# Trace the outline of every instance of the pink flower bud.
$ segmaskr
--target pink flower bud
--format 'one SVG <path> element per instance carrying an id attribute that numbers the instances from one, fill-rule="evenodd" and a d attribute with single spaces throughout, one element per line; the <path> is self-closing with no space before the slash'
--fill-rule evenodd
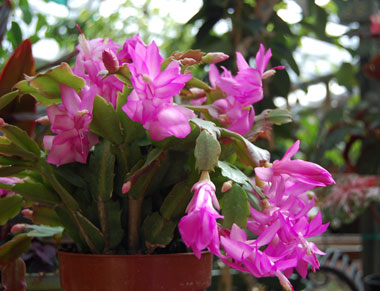
<path id="1" fill-rule="evenodd" d="M 226 181 L 228 182 L 224 182 L 222 187 L 221 192 L 224 193 L 231 189 L 232 187 L 233 182 L 231 181 Z"/>
<path id="2" fill-rule="evenodd" d="M 213 53 L 209 53 L 202 57 L 202 61 L 205 63 L 210 64 L 215 64 L 223 61 L 229 58 L 229 56 L 221 52 L 215 52 Z"/>
<path id="3" fill-rule="evenodd" d="M 35 121 L 38 123 L 42 125 L 46 125 L 46 126 L 50 125 L 50 122 L 48 116 L 44 116 L 39 118 Z"/>
<path id="4" fill-rule="evenodd" d="M 20 232 L 24 230 L 25 228 L 25 224 L 17 224 L 13 225 L 10 231 L 12 233 Z"/>
<path id="5" fill-rule="evenodd" d="M 190 91 L 194 97 L 198 98 L 205 97 L 206 95 L 206 94 L 205 90 L 198 88 L 191 88 Z"/>
<path id="6" fill-rule="evenodd" d="M 196 64 L 199 62 L 195 59 L 191 58 L 184 58 L 182 59 L 181 60 L 181 64 L 187 66 L 191 66 Z"/>
<path id="7" fill-rule="evenodd" d="M 124 194 L 128 193 L 131 187 L 131 183 L 129 180 L 128 182 L 124 183 L 122 187 L 122 193 Z"/>
<path id="8" fill-rule="evenodd" d="M 117 58 L 115 54 L 111 49 L 107 48 L 103 51 L 102 55 L 102 59 L 106 69 L 111 73 L 118 71 L 119 67 L 119 63 Z"/>
<path id="9" fill-rule="evenodd" d="M 0 128 L 1 128 L 6 124 L 4 120 L 1 118 L 0 119 Z"/>
<path id="10" fill-rule="evenodd" d="M 21 212 L 24 217 L 29 219 L 32 220 L 33 218 L 33 211 L 30 209 L 23 209 Z"/>

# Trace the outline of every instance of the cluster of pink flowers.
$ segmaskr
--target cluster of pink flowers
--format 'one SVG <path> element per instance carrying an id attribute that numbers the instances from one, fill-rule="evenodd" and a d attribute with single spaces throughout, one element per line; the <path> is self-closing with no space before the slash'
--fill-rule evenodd
<path id="1" fill-rule="evenodd" d="M 83 78 L 87 85 L 77 94 L 74 90 L 61 85 L 62 106 L 53 105 L 47 109 L 49 120 L 51 124 L 51 130 L 58 135 L 45 137 L 44 142 L 45 149 L 50 150 L 47 161 L 58 166 L 75 161 L 85 163 L 90 148 L 97 143 L 97 137 L 89 133 L 89 126 L 92 120 L 92 104 L 95 95 L 100 95 L 116 108 L 117 93 L 122 91 L 124 83 L 112 75 L 102 78 L 100 73 L 107 69 L 112 72 L 116 71 L 122 64 L 127 64 L 131 74 L 131 82 L 133 86 L 133 90 L 128 98 L 128 102 L 123 107 L 124 112 L 134 121 L 140 122 L 149 133 L 152 139 L 159 140 L 172 136 L 184 139 L 191 131 L 189 119 L 196 117 L 192 111 L 180 105 L 174 104 L 173 99 L 185 85 L 192 76 L 188 74 L 181 74 L 179 62 L 174 60 L 161 72 L 161 67 L 163 60 L 154 41 L 149 45 L 144 45 L 138 34 L 127 40 L 122 47 L 110 40 L 100 39 L 86 40 L 82 34 L 77 49 L 78 53 L 73 71 L 76 75 Z"/>
<path id="2" fill-rule="evenodd" d="M 315 254 L 323 254 L 314 244 L 305 240 L 309 237 L 323 233 L 329 224 L 323 224 L 320 212 L 311 220 L 308 215 L 314 204 L 314 200 L 307 195 L 307 191 L 335 183 L 328 171 L 315 164 L 300 160 L 291 160 L 299 148 L 299 140 L 286 153 L 281 160 L 255 169 L 256 178 L 264 184 L 263 191 L 266 198 L 261 200 L 262 212 L 251 207 L 247 225 L 254 238 L 248 239 L 245 231 L 235 224 L 229 229 L 221 227 L 217 221 L 224 218 L 218 213 L 219 207 L 215 186 L 211 181 L 207 171 L 203 172 L 200 181 L 193 186 L 194 195 L 186 210 L 186 214 L 179 223 L 179 231 L 186 245 L 191 248 L 199 259 L 204 248 L 219 256 L 224 263 L 236 269 L 250 273 L 256 277 L 277 276 L 284 287 L 290 291 L 292 288 L 287 278 L 292 274 L 294 268 L 305 278 L 309 263 L 314 270 L 320 266 Z M 195 116 L 192 110 L 174 103 L 174 96 L 180 93 L 192 76 L 181 72 L 181 63 L 175 59 L 165 63 L 154 41 L 148 45 L 144 44 L 138 35 L 127 40 L 122 47 L 112 42 L 103 39 L 85 40 L 83 34 L 78 48 L 79 52 L 73 72 L 85 80 L 86 85 L 79 93 L 65 85 L 61 85 L 62 105 L 52 105 L 47 110 L 52 132 L 57 135 L 44 137 L 44 147 L 50 150 L 47 161 L 58 166 L 75 161 L 85 163 L 91 147 L 98 142 L 97 137 L 89 132 L 92 115 L 93 100 L 96 94 L 104 98 L 116 108 L 117 94 L 123 89 L 124 83 L 112 75 L 102 78 L 100 72 L 106 70 L 111 74 L 117 72 L 121 66 L 127 66 L 132 91 L 122 109 L 132 121 L 141 123 L 153 140 L 160 140 L 173 136 L 180 138 L 186 137 L 191 131 L 189 120 Z M 256 57 L 256 68 L 251 68 L 240 53 L 236 52 L 238 72 L 236 76 L 226 69 L 220 74 L 216 66 L 211 63 L 209 77 L 213 90 L 219 91 L 221 97 L 208 106 L 210 115 L 223 126 L 241 134 L 248 133 L 254 122 L 255 113 L 252 104 L 263 99 L 263 89 L 262 80 L 273 74 L 278 67 L 265 71 L 272 53 L 261 45 Z M 123 187 L 123 193 L 128 191 L 131 185 L 127 183 Z"/>
<path id="3" fill-rule="evenodd" d="M 326 186 L 335 183 L 330 173 L 316 164 L 300 160 L 291 160 L 292 156 L 298 151 L 300 141 L 297 141 L 286 153 L 280 161 L 276 161 L 269 167 L 259 167 L 255 169 L 256 176 L 267 183 L 264 189 L 266 199 L 262 200 L 262 212 L 251 207 L 250 216 L 247 223 L 248 228 L 256 238 L 248 239 L 245 231 L 235 224 L 229 230 L 218 226 L 216 220 L 220 218 L 210 202 L 215 200 L 215 189 L 210 181 L 204 181 L 197 183 L 194 187 L 196 192 L 188 208 L 188 214 L 181 221 L 179 225 L 181 235 L 187 246 L 191 247 L 195 253 L 199 255 L 202 248 L 206 247 L 214 254 L 220 257 L 224 263 L 238 270 L 248 272 L 257 277 L 277 276 L 285 290 L 292 290 L 292 286 L 287 278 L 292 274 L 294 267 L 302 277 L 306 277 L 309 263 L 313 269 L 319 269 L 319 263 L 315 254 L 324 254 L 311 242 L 307 242 L 307 238 L 323 233 L 327 228 L 329 224 L 323 224 L 320 211 L 312 220 L 307 215 L 314 205 L 314 200 L 304 193 L 316 187 Z M 218 209 L 218 204 L 214 202 L 214 206 Z M 187 223 L 191 220 L 198 223 Z"/>
<path id="4" fill-rule="evenodd" d="M 244 134 L 248 132 L 254 123 L 255 112 L 252 104 L 256 103 L 263 99 L 263 91 L 262 80 L 267 76 L 274 73 L 274 69 L 283 69 L 283 67 L 277 67 L 265 72 L 265 69 L 272 55 L 270 49 L 266 51 L 262 43 L 256 57 L 256 68 L 251 68 L 246 61 L 240 52 L 236 52 L 238 72 L 234 77 L 230 71 L 223 67 L 224 72 L 220 75 L 217 67 L 213 64 L 210 65 L 209 79 L 211 84 L 214 88 L 218 88 L 222 90 L 226 96 L 224 98 L 216 100 L 212 105 L 213 110 L 210 113 L 214 119 L 219 121 L 223 126 L 231 130 L 240 134 Z"/>
<path id="5" fill-rule="evenodd" d="M 180 69 L 180 63 L 177 61 L 173 61 L 161 72 L 161 65 L 163 60 L 154 41 L 151 44 L 147 46 L 142 43 L 137 43 L 135 47 L 129 46 L 128 51 L 132 62 L 129 66 L 131 74 L 131 81 L 133 86 L 133 90 L 129 96 L 127 102 L 122 108 L 132 120 L 142 123 L 144 128 L 148 130 L 151 138 L 155 140 L 161 140 L 167 137 L 174 136 L 180 138 L 186 137 L 191 130 L 188 120 L 195 117 L 194 112 L 182 106 L 173 104 L 174 95 L 179 94 L 180 90 L 184 87 L 186 82 L 193 77 L 187 74 L 181 74 Z"/>

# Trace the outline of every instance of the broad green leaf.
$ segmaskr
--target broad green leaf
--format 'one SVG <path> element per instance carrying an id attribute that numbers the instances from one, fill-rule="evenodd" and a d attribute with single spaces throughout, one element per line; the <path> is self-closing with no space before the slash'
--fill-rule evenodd
<path id="1" fill-rule="evenodd" d="M 107 140 L 102 140 L 95 148 L 94 153 L 90 156 L 89 163 L 89 167 L 92 171 L 89 173 L 90 185 L 90 189 L 91 193 L 96 201 L 106 201 L 110 199 L 112 195 L 113 191 L 114 178 L 115 174 L 115 157 L 111 151 L 111 142 Z"/>
<path id="2" fill-rule="evenodd" d="M 0 266 L 4 266 L 10 263 L 15 260 L 19 257 L 25 252 L 28 251 L 31 245 L 31 238 L 29 237 L 25 234 L 19 234 L 14 237 L 9 241 L 0 246 Z"/>
<path id="3" fill-rule="evenodd" d="M 6 189 L 10 190 L 13 189 L 14 186 L 12 184 L 0 183 L 0 189 Z"/>
<path id="4" fill-rule="evenodd" d="M 3 156 L 10 157 L 15 156 L 23 158 L 26 160 L 32 160 L 36 158 L 34 154 L 24 150 L 13 144 L 7 139 L 6 140 L 4 136 L 2 140 L 0 136 L 0 154 L 5 155 Z"/>
<path id="5" fill-rule="evenodd" d="M 104 237 L 101 231 L 88 219 L 80 213 L 76 211 L 75 215 L 76 215 L 78 225 L 81 230 L 81 235 L 83 236 L 84 240 L 89 247 L 92 252 L 96 253 L 100 253 L 103 251 L 105 242 Z"/>
<path id="6" fill-rule="evenodd" d="M 350 63 L 343 63 L 339 69 L 336 75 L 337 81 L 339 85 L 344 86 L 348 88 L 352 88 L 352 87 L 355 83 L 356 80 L 355 75 L 356 73 L 352 64 Z"/>
<path id="7" fill-rule="evenodd" d="M 225 177 L 235 182 L 243 185 L 249 188 L 252 188 L 252 183 L 248 177 L 239 169 L 233 165 L 223 161 L 218 161 L 218 166 L 221 170 L 221 174 Z"/>
<path id="8" fill-rule="evenodd" d="M 21 196 L 19 195 L 11 195 L 13 196 L 9 196 L 0 198 L 0 225 L 4 225 L 10 219 L 16 216 L 20 211 L 23 204 L 23 200 Z"/>
<path id="9" fill-rule="evenodd" d="M 12 21 L 11 27 L 9 33 L 8 31 L 8 36 L 10 36 L 9 34 L 10 32 L 12 37 L 10 38 L 13 48 L 17 48 L 17 47 L 22 41 L 22 32 L 18 23 L 14 21 Z"/>
<path id="10" fill-rule="evenodd" d="M 78 203 L 62 184 L 61 184 L 57 178 L 52 166 L 46 162 L 47 161 L 41 159 L 39 162 L 38 166 L 41 173 L 49 182 L 54 190 L 56 191 L 60 198 L 67 208 L 71 210 L 75 210 L 79 209 L 79 205 Z"/>
<path id="11" fill-rule="evenodd" d="M 268 121 L 275 124 L 279 125 L 288 123 L 292 122 L 292 116 L 291 112 L 285 109 L 278 108 L 276 109 L 270 110 L 269 114 L 268 115 Z"/>
<path id="12" fill-rule="evenodd" d="M 49 106 L 53 104 L 57 104 L 61 102 L 61 98 L 48 98 L 43 95 L 35 88 L 28 84 L 28 81 L 24 80 L 19 82 L 18 82 L 15 87 L 16 88 L 18 89 L 20 93 L 25 94 L 29 94 L 33 96 L 37 101 L 40 106 Z"/>
<path id="13" fill-rule="evenodd" d="M 197 139 L 200 133 L 200 128 L 196 125 L 194 123 L 190 123 L 191 128 L 191 132 L 184 138 L 179 139 L 175 137 L 168 137 L 161 141 L 152 141 L 153 144 L 158 147 L 172 150 L 177 151 L 186 151 L 188 152 L 189 150 L 194 148 L 196 139 Z"/>
<path id="14" fill-rule="evenodd" d="M 12 91 L 0 97 L 0 110 L 2 109 L 14 100 L 19 94 L 19 92 L 17 91 Z"/>
<path id="15" fill-rule="evenodd" d="M 213 171 L 214 167 L 217 165 L 219 156 L 221 152 L 221 147 L 217 139 L 206 130 L 202 130 L 198 138 L 197 137 L 194 153 L 196 160 L 196 168 L 202 171 Z"/>
<path id="16" fill-rule="evenodd" d="M 23 196 L 25 200 L 40 203 L 48 204 L 52 205 L 62 202 L 58 195 L 54 191 L 54 190 L 47 186 L 41 183 L 34 180 L 27 178 L 29 179 L 24 179 L 20 182 L 15 185 L 13 191 Z"/>
<path id="17" fill-rule="evenodd" d="M 206 130 L 216 138 L 218 138 L 220 135 L 220 130 L 214 123 L 210 121 L 204 120 L 198 118 L 194 118 L 190 120 L 190 122 L 195 124 L 201 129 L 202 129 Z"/>
<path id="18" fill-rule="evenodd" d="M 57 235 L 61 235 L 64 230 L 64 228 L 60 226 L 56 226 L 36 225 L 26 225 L 25 229 L 28 230 L 27 235 L 27 236 L 32 237 L 52 237 Z"/>
<path id="19" fill-rule="evenodd" d="M 14 87 L 19 89 L 23 93 L 28 93 L 32 95 L 39 101 L 39 99 L 42 95 L 45 99 L 56 100 L 60 100 L 61 93 L 59 85 L 62 83 L 76 90 L 77 92 L 84 87 L 85 83 L 84 79 L 81 78 L 74 75 L 70 67 L 67 63 L 61 63 L 61 65 L 52 68 L 45 72 L 32 77 L 27 78 L 27 84 L 23 81 L 18 84 Z"/>
<path id="20" fill-rule="evenodd" d="M 124 232 L 122 228 L 121 219 L 121 211 L 119 202 L 115 201 L 108 201 L 106 202 L 107 214 L 108 212 L 107 220 L 109 232 L 108 235 L 109 235 L 108 240 L 109 238 L 109 249 L 113 249 L 118 246 L 123 238 Z"/>
<path id="21" fill-rule="evenodd" d="M 20 172 L 28 168 L 21 166 L 10 166 L 8 167 L 1 167 L 0 170 L 0 177 L 6 177 L 11 176 Z"/>
<path id="22" fill-rule="evenodd" d="M 176 184 L 165 198 L 162 204 L 160 210 L 160 214 L 161 212 L 163 218 L 170 219 L 174 219 L 178 218 L 183 215 L 187 206 L 193 195 L 191 190 L 192 186 L 187 181 L 183 181 Z"/>
<path id="23" fill-rule="evenodd" d="M 71 211 L 65 207 L 59 206 L 58 206 L 54 208 L 56 212 L 62 225 L 69 236 L 76 244 L 81 252 L 88 252 L 89 248 L 86 243 L 83 237 L 80 233 L 80 230 L 78 226 L 77 221 L 74 216 L 72 211 Z"/>
<path id="24" fill-rule="evenodd" d="M 260 148 L 251 143 L 250 141 L 245 138 L 241 136 L 237 137 L 232 140 L 232 144 L 240 160 L 241 161 L 245 164 L 253 167 L 260 166 L 260 163 L 265 161 L 269 161 L 270 159 L 270 153 L 266 150 Z M 227 129 L 222 131 L 227 132 Z"/>
<path id="25" fill-rule="evenodd" d="M 222 214 L 224 217 L 223 226 L 227 228 L 231 228 L 233 224 L 237 224 L 240 228 L 245 228 L 247 224 L 247 220 L 250 213 L 248 198 L 247 194 L 243 188 L 236 184 L 233 184 L 231 189 L 224 194 L 223 199 L 222 206 L 223 204 L 222 210 Z"/>
<path id="26" fill-rule="evenodd" d="M 62 224 L 55 210 L 51 206 L 47 206 L 40 204 L 34 204 L 33 207 L 33 223 L 37 225 L 58 226 L 62 226 Z"/>
<path id="27" fill-rule="evenodd" d="M 174 233 L 175 228 L 178 223 L 166 219 L 161 216 L 158 212 L 154 212 L 144 220 L 142 227 L 142 233 L 145 244 L 150 252 L 157 247 L 164 247 L 172 241 Z"/>
<path id="28" fill-rule="evenodd" d="M 20 256 L 3 267 L 2 274 L 2 287 L 4 287 L 6 291 L 7 290 L 25 290 L 26 282 L 25 283 L 25 278 L 26 268 L 25 263 L 21 257 Z"/>
<path id="29" fill-rule="evenodd" d="M 30 137 L 28 135 L 26 132 L 15 126 L 8 124 L 6 124 L 1 127 L 0 126 L 0 131 L 13 143 L 19 147 L 23 150 L 38 157 L 40 156 L 40 152 L 41 152 L 40 148 L 36 142 Z"/>
<path id="30" fill-rule="evenodd" d="M 100 135 L 116 144 L 121 144 L 124 140 L 122 135 L 121 126 L 117 115 L 111 103 L 109 103 L 103 98 L 97 95 L 94 100 L 93 113 L 93 119 L 90 126 L 91 131 L 95 132 L 96 134 Z"/>

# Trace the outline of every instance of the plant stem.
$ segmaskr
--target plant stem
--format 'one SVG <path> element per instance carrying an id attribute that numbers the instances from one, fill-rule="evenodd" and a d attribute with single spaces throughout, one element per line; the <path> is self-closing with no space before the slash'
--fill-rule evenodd
<path id="1" fill-rule="evenodd" d="M 128 205 L 128 249 L 131 254 L 136 254 L 138 251 L 139 245 L 140 235 L 141 215 L 142 205 L 143 199 L 141 198 L 135 199 L 131 196 L 129 196 Z"/>
<path id="2" fill-rule="evenodd" d="M 101 230 L 103 234 L 105 242 L 104 249 L 104 254 L 109 254 L 111 253 L 109 243 L 109 234 L 108 219 L 108 215 L 106 205 L 104 201 L 100 198 L 101 200 L 98 201 L 98 212 L 100 223 Z"/>

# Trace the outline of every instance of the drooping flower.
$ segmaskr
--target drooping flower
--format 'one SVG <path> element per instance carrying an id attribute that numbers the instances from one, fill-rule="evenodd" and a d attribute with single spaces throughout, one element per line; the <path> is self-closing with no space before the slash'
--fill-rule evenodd
<path id="1" fill-rule="evenodd" d="M 62 105 L 58 106 L 54 104 L 47 109 L 48 117 L 51 124 L 51 128 L 52 132 L 58 134 L 55 136 L 45 136 L 43 142 L 45 149 L 50 150 L 47 161 L 58 166 L 76 161 L 82 163 L 86 163 L 87 158 L 90 148 L 98 142 L 97 136 L 89 133 L 89 127 L 92 120 L 92 108 L 95 95 L 95 90 L 89 89 L 82 90 L 82 100 L 74 89 L 62 84 L 60 86 L 62 101 Z"/>
<path id="2" fill-rule="evenodd" d="M 16 183 L 20 182 L 20 179 L 16 177 L 0 177 L 0 183 L 6 184 L 14 186 Z M 7 189 L 4 189 L 0 187 L 0 197 L 2 197 L 8 195 L 14 194 L 11 190 Z"/>
<path id="3" fill-rule="evenodd" d="M 129 96 L 127 102 L 122 108 L 127 115 L 133 120 L 142 123 L 145 129 L 149 131 L 150 136 L 154 139 L 159 140 L 171 136 L 182 138 L 187 136 L 191 130 L 188 120 L 195 117 L 194 113 L 190 110 L 180 106 L 172 104 L 174 95 L 178 94 L 185 84 L 191 77 L 191 75 L 181 74 L 179 61 L 172 61 L 161 73 L 161 64 L 163 60 L 155 43 L 145 46 L 137 42 L 134 48 L 129 45 L 129 53 L 132 61 L 129 65 L 131 76 L 131 81 L 134 89 Z"/>
<path id="4" fill-rule="evenodd" d="M 274 161 L 273 165 L 270 168 L 260 167 L 255 168 L 256 175 L 262 180 L 267 182 L 271 181 L 276 187 L 285 181 L 292 185 L 290 187 L 292 192 L 297 191 L 298 193 L 302 193 L 317 187 L 322 187 L 336 183 L 329 172 L 317 164 L 301 160 L 291 160 L 291 158 L 298 152 L 300 143 L 298 139 L 288 150 L 280 161 Z M 287 176 L 290 179 L 282 179 Z"/>
<path id="5" fill-rule="evenodd" d="M 219 204 L 215 194 L 215 185 L 209 180 L 203 180 L 195 184 L 192 189 L 195 193 L 186 210 L 187 215 L 183 217 L 179 223 L 179 230 L 182 238 L 186 245 L 192 249 L 197 258 L 201 258 L 201 251 L 208 247 L 210 252 L 217 255 L 220 254 L 219 249 L 219 237 L 218 228 L 216 220 L 222 218 L 223 218 L 215 209 L 219 209 Z"/>

